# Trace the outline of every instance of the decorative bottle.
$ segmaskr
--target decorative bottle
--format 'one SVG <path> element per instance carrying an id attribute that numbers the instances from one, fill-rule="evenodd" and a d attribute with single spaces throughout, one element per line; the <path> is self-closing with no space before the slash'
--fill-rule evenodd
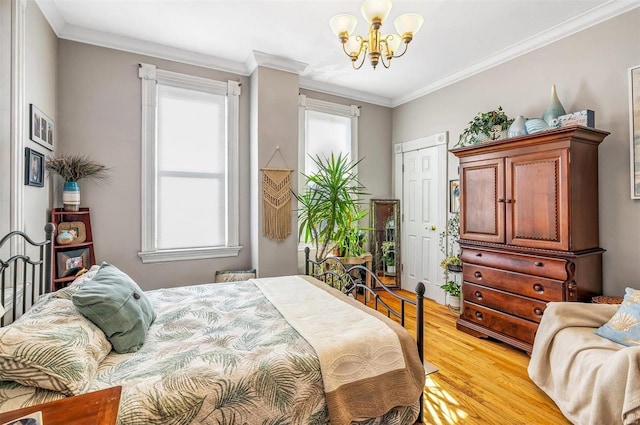
<path id="1" fill-rule="evenodd" d="M 566 113 L 557 95 L 556 85 L 552 85 L 551 91 L 551 95 L 549 103 L 542 117 L 543 120 L 548 124 L 549 124 L 551 120 L 556 119 L 560 116 L 565 115 Z"/>
<path id="2" fill-rule="evenodd" d="M 526 124 L 526 120 L 523 115 L 519 115 L 513 122 L 510 126 L 508 130 L 508 137 L 515 137 L 527 134 Z"/>

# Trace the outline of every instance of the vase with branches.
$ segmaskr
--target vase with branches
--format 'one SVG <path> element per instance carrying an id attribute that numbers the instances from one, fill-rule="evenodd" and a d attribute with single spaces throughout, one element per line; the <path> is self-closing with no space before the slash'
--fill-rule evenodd
<path id="1" fill-rule="evenodd" d="M 48 157 L 45 165 L 47 170 L 58 175 L 64 180 L 63 197 L 63 206 L 65 211 L 78 211 L 80 202 L 80 191 L 78 181 L 85 179 L 95 179 L 102 180 L 108 177 L 109 168 L 102 164 L 84 155 L 72 154 L 58 154 L 52 157 Z"/>

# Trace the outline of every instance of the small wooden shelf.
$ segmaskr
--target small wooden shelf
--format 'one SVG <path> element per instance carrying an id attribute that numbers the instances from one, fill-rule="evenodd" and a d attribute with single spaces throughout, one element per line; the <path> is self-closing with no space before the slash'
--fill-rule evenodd
<path id="1" fill-rule="evenodd" d="M 88 269 L 91 265 L 96 263 L 93 240 L 89 208 L 80 208 L 79 211 L 65 211 L 61 208 L 55 208 L 52 212 L 52 221 L 56 227 L 55 237 L 59 232 L 60 223 L 68 223 L 79 222 L 83 223 L 85 230 L 85 241 L 78 243 L 74 243 L 63 245 L 58 244 L 54 239 L 52 269 L 52 274 L 53 290 L 57 290 L 67 285 L 75 279 L 75 271 L 76 267 L 70 268 L 68 272 L 62 271 L 70 259 L 75 258 L 81 259 L 83 267 Z M 74 257 L 69 257 L 68 253 Z M 82 268 L 78 266 L 78 271 Z"/>

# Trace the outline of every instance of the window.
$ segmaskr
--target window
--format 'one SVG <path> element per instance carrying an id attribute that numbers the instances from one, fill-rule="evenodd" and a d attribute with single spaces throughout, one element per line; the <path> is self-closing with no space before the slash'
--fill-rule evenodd
<path id="1" fill-rule="evenodd" d="M 299 170 L 308 175 L 317 171 L 317 167 L 312 158 L 318 156 L 322 158 L 327 157 L 333 152 L 336 156 L 340 153 L 347 154 L 350 161 L 358 160 L 357 149 L 358 141 L 357 137 L 358 127 L 359 107 L 354 105 L 347 106 L 308 98 L 304 95 L 299 95 Z M 300 189 L 302 189 L 306 181 L 302 177 L 299 181 Z"/>
<path id="2" fill-rule="evenodd" d="M 160 70 L 153 65 L 141 64 L 139 74 L 142 81 L 142 251 L 138 254 L 144 262 L 153 262 L 236 256 L 241 248 L 238 244 L 238 114 L 240 86 L 236 81 L 222 82 Z"/>

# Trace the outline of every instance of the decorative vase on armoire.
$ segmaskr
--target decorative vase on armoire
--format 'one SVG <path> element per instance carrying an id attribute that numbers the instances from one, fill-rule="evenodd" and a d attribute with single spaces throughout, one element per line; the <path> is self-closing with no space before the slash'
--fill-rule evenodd
<path id="1" fill-rule="evenodd" d="M 549 103 L 542 117 L 543 120 L 548 124 L 553 120 L 558 118 L 558 117 L 566 114 L 565 110 L 558 97 L 556 89 L 556 85 L 552 85 L 550 98 Z"/>

